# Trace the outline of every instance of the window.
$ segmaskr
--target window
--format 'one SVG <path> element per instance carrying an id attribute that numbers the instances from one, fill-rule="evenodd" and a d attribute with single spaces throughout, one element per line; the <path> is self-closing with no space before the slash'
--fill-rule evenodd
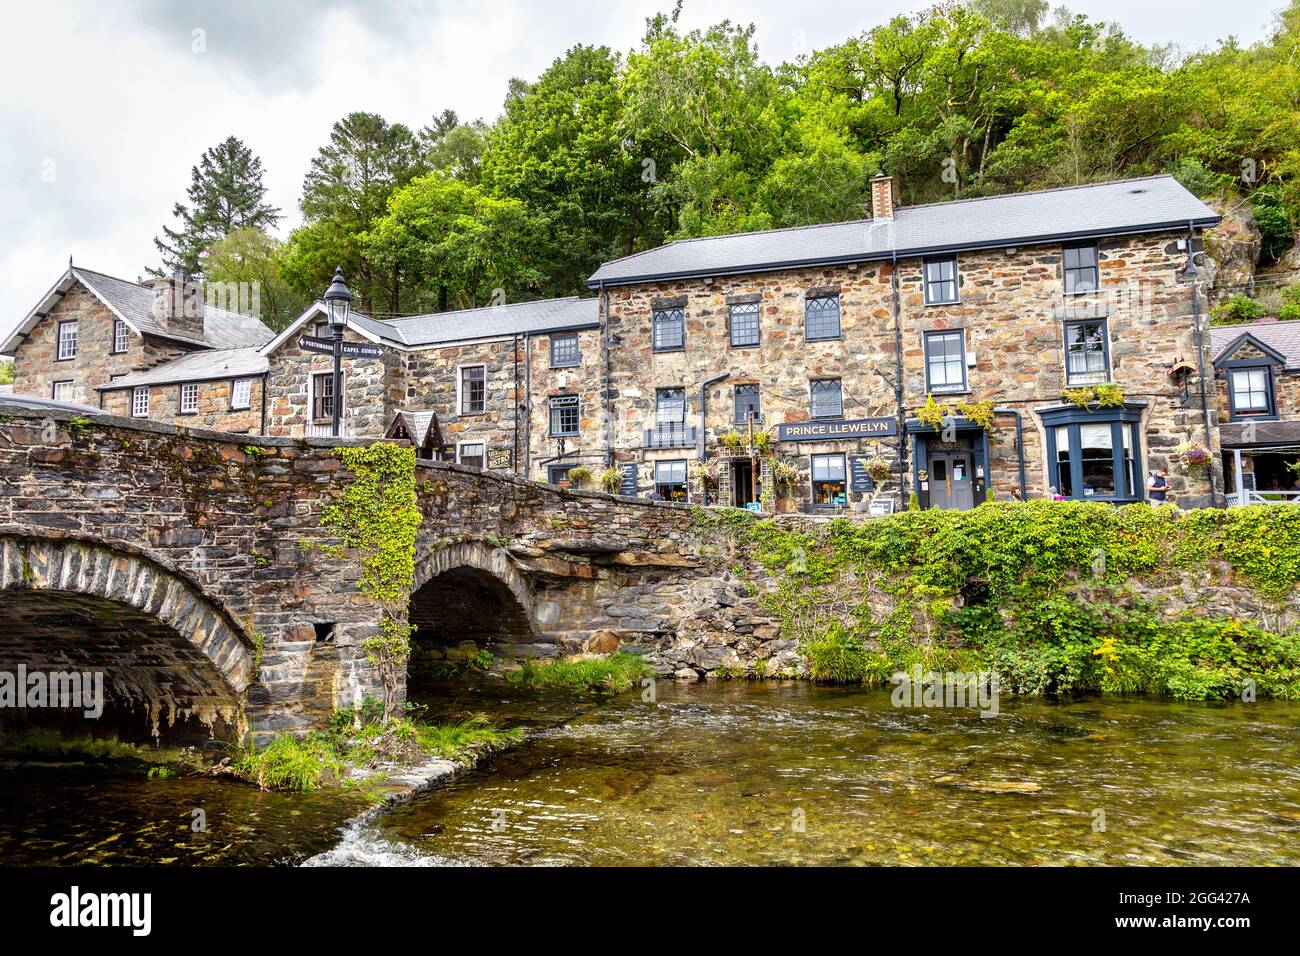
<path id="1" fill-rule="evenodd" d="M 457 463 L 467 466 L 482 469 L 485 463 L 485 444 L 481 442 L 468 442 L 459 444 L 457 448 Z"/>
<path id="2" fill-rule="evenodd" d="M 115 320 L 113 324 L 113 334 L 112 353 L 119 354 L 127 352 L 129 348 L 129 328 L 125 322 L 121 320 Z"/>
<path id="3" fill-rule="evenodd" d="M 655 310 L 653 314 L 653 350 L 658 351 L 684 349 L 684 311 L 678 307 L 673 309 Z"/>
<path id="4" fill-rule="evenodd" d="M 248 409 L 251 405 L 251 379 L 237 379 L 232 382 L 231 408 L 235 410 Z"/>
<path id="5" fill-rule="evenodd" d="M 1230 372 L 1230 398 L 1232 416 L 1266 416 L 1274 413 L 1270 370 L 1266 366 L 1253 368 L 1235 369 Z"/>
<path id="6" fill-rule="evenodd" d="M 1066 376 L 1068 385 L 1093 384 L 1106 381 L 1109 377 L 1107 332 L 1105 320 L 1071 321 L 1065 324 Z"/>
<path id="7" fill-rule="evenodd" d="M 334 385 L 332 372 L 313 374 L 312 381 L 312 416 L 314 420 L 332 420 L 334 412 Z"/>
<path id="8" fill-rule="evenodd" d="M 577 436 L 579 432 L 580 417 L 579 396 L 562 396 L 550 398 L 550 436 Z"/>
<path id="9" fill-rule="evenodd" d="M 180 386 L 179 410 L 181 414 L 193 414 L 197 412 L 198 408 L 198 385 L 195 383 L 187 383 Z"/>
<path id="10" fill-rule="evenodd" d="M 130 373 L 116 373 L 110 375 L 109 381 L 112 382 L 126 377 Z"/>
<path id="11" fill-rule="evenodd" d="M 52 399 L 59 401 L 73 401 L 73 382 L 69 380 L 53 382 L 51 395 Z"/>
<path id="12" fill-rule="evenodd" d="M 961 330 L 925 333 L 925 345 L 927 389 L 932 392 L 958 392 L 966 390 L 965 332 Z"/>
<path id="13" fill-rule="evenodd" d="M 729 311 L 730 341 L 732 347 L 748 347 L 757 346 L 760 341 L 760 320 L 758 303 L 731 304 Z"/>
<path id="14" fill-rule="evenodd" d="M 840 379 L 824 379 L 811 381 L 811 416 L 816 419 L 840 418 L 843 414 L 842 388 Z"/>
<path id="15" fill-rule="evenodd" d="M 674 501 L 687 501 L 688 497 L 687 488 L 687 462 L 682 459 L 672 461 L 656 461 L 655 466 L 655 490 L 663 500 Z"/>
<path id="16" fill-rule="evenodd" d="M 577 366 L 580 361 L 579 335 L 575 334 L 554 335 L 551 339 L 551 367 L 564 367 Z"/>
<path id="17" fill-rule="evenodd" d="M 949 304 L 958 302 L 958 281 L 956 256 L 942 259 L 929 260 L 924 263 L 924 280 L 925 302 L 929 304 Z"/>
<path id="18" fill-rule="evenodd" d="M 846 471 L 845 456 L 840 454 L 811 455 L 811 476 L 813 503 L 819 507 L 833 507 L 846 505 Z"/>
<path id="19" fill-rule="evenodd" d="M 1098 250 L 1095 244 L 1078 246 L 1068 246 L 1063 248 L 1064 291 L 1067 295 L 1095 291 L 1099 286 Z"/>
<path id="20" fill-rule="evenodd" d="M 485 366 L 466 366 L 461 369 L 460 384 L 460 413 L 465 415 L 485 412 Z"/>
<path id="21" fill-rule="evenodd" d="M 656 393 L 656 425 L 659 429 L 663 429 L 683 426 L 685 421 L 685 390 L 678 388 L 673 389 L 659 389 Z"/>
<path id="22" fill-rule="evenodd" d="M 132 413 L 133 417 L 148 417 L 149 413 L 150 395 L 149 388 L 145 386 L 137 386 L 132 391 Z"/>
<path id="23" fill-rule="evenodd" d="M 841 333 L 840 324 L 840 303 L 838 295 L 808 297 L 805 302 L 805 336 L 807 340 L 830 339 L 838 339 Z"/>
<path id="24" fill-rule="evenodd" d="M 333 337 L 328 321 L 316 321 L 314 328 L 314 333 L 315 337 L 324 338 L 328 339 Z"/>
<path id="25" fill-rule="evenodd" d="M 1049 460 L 1051 464 L 1050 484 L 1064 497 L 1084 500 L 1131 501 L 1143 498 L 1143 488 L 1137 466 L 1138 432 L 1141 408 L 1127 406 L 1118 410 L 1085 411 L 1073 409 L 1055 411 L 1042 415 L 1048 429 Z"/>
<path id="26" fill-rule="evenodd" d="M 57 328 L 57 360 L 70 360 L 75 358 L 77 353 L 77 338 L 78 324 L 75 320 L 59 322 Z"/>
<path id="27" fill-rule="evenodd" d="M 563 465 L 554 465 L 548 466 L 547 479 L 549 483 L 557 485 L 568 480 L 569 471 L 576 465 L 570 464 Z"/>
<path id="28" fill-rule="evenodd" d="M 757 424 L 761 422 L 760 399 L 759 386 L 755 384 L 735 385 L 734 396 L 735 411 L 734 420 L 737 425 L 747 425 L 749 421 L 749 412 L 753 413 L 753 421 Z"/>

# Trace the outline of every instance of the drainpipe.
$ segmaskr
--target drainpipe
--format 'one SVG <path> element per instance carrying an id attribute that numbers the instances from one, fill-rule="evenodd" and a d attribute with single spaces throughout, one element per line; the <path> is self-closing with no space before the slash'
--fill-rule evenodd
<path id="1" fill-rule="evenodd" d="M 1017 409 L 1005 408 L 995 408 L 993 411 L 994 415 L 1014 415 L 1016 428 L 1016 440 L 1019 470 L 1019 487 L 1021 501 L 1025 500 L 1027 495 L 1026 466 L 1023 443 L 1023 425 L 1021 413 Z M 988 464 L 990 473 L 986 478 L 986 487 L 991 485 L 991 460 Z"/>
<path id="2" fill-rule="evenodd" d="M 527 414 L 529 410 L 527 398 L 521 403 L 519 393 L 520 378 L 519 373 L 519 335 L 517 334 L 512 338 L 513 373 L 516 407 L 514 419 L 512 446 L 512 465 L 515 475 L 519 476 L 520 454 L 519 444 L 520 432 L 519 422 L 521 413 Z"/>
<path id="3" fill-rule="evenodd" d="M 524 410 L 524 433 L 523 468 L 522 477 L 527 478 L 531 471 L 531 334 L 526 334 L 524 338 L 525 358 L 523 412 Z"/>
<path id="4" fill-rule="evenodd" d="M 606 469 L 614 466 L 613 432 L 614 428 L 610 388 L 610 330 L 608 316 L 608 296 L 603 279 L 599 286 L 599 318 L 603 326 L 604 336 L 604 389 L 603 402 L 605 423 Z"/>
<path id="5" fill-rule="evenodd" d="M 267 414 L 267 384 L 269 375 L 269 371 L 262 374 L 262 383 L 260 401 L 260 430 L 259 435 L 266 436 Z"/>
<path id="6" fill-rule="evenodd" d="M 909 486 L 907 479 L 907 458 L 908 454 L 905 416 L 901 324 L 901 306 L 898 276 L 898 260 L 896 250 L 892 254 L 891 291 L 895 338 L 896 365 L 894 386 L 897 406 L 899 459 L 899 511 L 905 511 L 909 500 L 906 490 Z"/>
<path id="7" fill-rule="evenodd" d="M 702 464 L 706 458 L 705 441 L 706 419 L 707 388 L 711 385 L 729 378 L 730 372 L 725 372 L 708 379 L 702 384 L 700 391 L 700 425 L 698 441 L 698 459 Z M 703 491 L 704 505 L 709 506 L 709 501 L 707 487 L 703 487 Z M 754 475 L 755 480 L 757 483 L 757 475 Z"/>
<path id="8" fill-rule="evenodd" d="M 1186 273 L 1191 280 L 1192 288 L 1192 314 L 1196 343 L 1199 385 L 1206 445 L 1208 451 L 1212 446 L 1212 430 L 1204 364 L 1203 334 L 1200 320 L 1197 272 L 1195 267 L 1193 241 L 1195 233 L 1193 224 L 1189 219 L 1187 245 L 1188 263 Z M 1213 473 L 1213 461 L 1207 471 L 1210 487 L 1211 507 L 1219 507 L 1218 496 Z"/>

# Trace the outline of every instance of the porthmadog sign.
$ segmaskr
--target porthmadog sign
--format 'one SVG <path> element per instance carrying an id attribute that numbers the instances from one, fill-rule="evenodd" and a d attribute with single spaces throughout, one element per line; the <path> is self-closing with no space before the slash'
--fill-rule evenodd
<path id="1" fill-rule="evenodd" d="M 341 357 L 359 359 L 375 359 L 384 357 L 384 351 L 381 346 L 363 343 L 342 342 Z M 304 335 L 299 337 L 298 344 L 304 350 L 331 355 L 333 354 L 334 344 L 333 339 Z"/>
<path id="2" fill-rule="evenodd" d="M 802 441 L 828 441 L 849 439 L 890 437 L 897 433 L 897 421 L 893 418 L 869 418 L 855 420 L 811 421 L 782 424 L 778 426 L 778 440 L 795 442 Z"/>

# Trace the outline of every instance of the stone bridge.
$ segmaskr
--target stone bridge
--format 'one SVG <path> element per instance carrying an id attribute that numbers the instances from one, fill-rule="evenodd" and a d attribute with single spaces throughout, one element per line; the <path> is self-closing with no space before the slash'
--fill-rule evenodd
<path id="1" fill-rule="evenodd" d="M 335 541 L 320 525 L 321 512 L 352 478 L 332 449 L 341 442 L 239 436 L 105 416 L 29 408 L 0 400 L 0 672 L 98 671 L 104 673 L 109 708 L 94 730 L 185 740 L 310 729 L 362 694 L 379 694 L 378 678 L 359 645 L 377 628 L 378 607 L 357 589 L 360 568 L 354 556 L 332 557 L 311 546 Z M 627 649 L 640 654 L 665 675 L 689 666 L 702 673 L 756 654 L 780 663 L 796 656 L 708 540 L 699 535 L 687 506 L 572 491 L 445 463 L 420 463 L 416 488 L 422 513 L 409 611 L 417 627 L 412 667 L 489 651 L 497 661 Z"/>

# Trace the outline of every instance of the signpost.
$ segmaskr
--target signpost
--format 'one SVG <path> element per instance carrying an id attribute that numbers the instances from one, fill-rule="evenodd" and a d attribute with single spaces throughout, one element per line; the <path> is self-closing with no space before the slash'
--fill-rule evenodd
<path id="1" fill-rule="evenodd" d="M 629 497 L 636 497 L 638 492 L 638 471 L 637 462 L 619 463 L 620 477 L 619 495 Z"/>
<path id="2" fill-rule="evenodd" d="M 364 343 L 340 342 L 341 358 L 358 359 L 381 359 L 384 355 L 384 350 L 382 346 Z M 334 340 L 313 336 L 304 335 L 299 337 L 298 342 L 299 346 L 305 350 L 322 354 L 333 355 L 334 351 Z"/>

